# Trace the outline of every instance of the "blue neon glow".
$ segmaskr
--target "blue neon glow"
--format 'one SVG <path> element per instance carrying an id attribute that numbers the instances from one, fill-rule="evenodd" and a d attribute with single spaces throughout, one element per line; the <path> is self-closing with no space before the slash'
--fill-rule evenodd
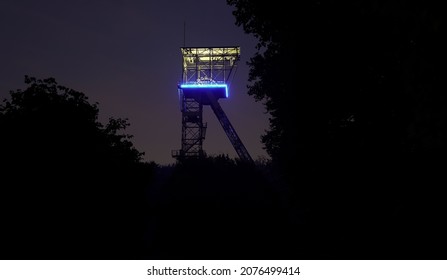
<path id="1" fill-rule="evenodd" d="M 225 95 L 227 99 L 228 97 L 228 89 L 227 84 L 182 84 L 181 83 L 180 88 L 184 89 L 182 88 L 225 88 Z"/>

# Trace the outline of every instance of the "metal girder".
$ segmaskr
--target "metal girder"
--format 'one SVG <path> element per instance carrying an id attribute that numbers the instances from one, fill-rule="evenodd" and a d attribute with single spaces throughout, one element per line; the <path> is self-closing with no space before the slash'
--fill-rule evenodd
<path id="1" fill-rule="evenodd" d="M 178 86 L 182 116 L 182 148 L 178 151 L 173 151 L 172 155 L 179 159 L 194 157 L 200 157 L 204 155 L 202 146 L 205 138 L 206 126 L 203 122 L 203 105 L 210 105 L 238 155 L 243 161 L 253 162 L 252 158 L 243 144 L 225 113 L 218 102 L 219 98 L 228 98 L 228 84 L 237 62 L 240 58 L 240 47 L 183 47 L 181 49 L 183 57 L 182 69 L 182 81 Z"/>

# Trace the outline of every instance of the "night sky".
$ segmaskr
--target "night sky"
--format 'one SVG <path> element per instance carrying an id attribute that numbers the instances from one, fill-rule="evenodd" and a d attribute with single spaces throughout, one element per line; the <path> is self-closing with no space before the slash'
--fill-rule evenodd
<path id="1" fill-rule="evenodd" d="M 256 41 L 251 35 L 244 34 L 242 28 L 236 26 L 231 7 L 227 5 L 225 0 L 203 0 L 147 1 L 139 0 L 113 1 L 0 0 L 0 98 L 9 97 L 9 90 L 25 89 L 24 74 L 41 78 L 54 77 L 59 84 L 84 92 L 92 103 L 99 102 L 100 120 L 103 124 L 111 117 L 128 118 L 131 125 L 125 132 L 134 135 L 133 142 L 138 150 L 145 152 L 145 160 L 164 164 L 175 163 L 170 151 L 181 147 L 181 116 L 177 92 L 177 84 L 181 78 L 181 54 L 184 38 L 184 22 L 186 22 L 186 47 L 241 46 L 241 60 L 230 89 L 230 99 L 219 101 L 253 159 L 266 155 L 259 138 L 268 127 L 268 117 L 261 103 L 257 103 L 247 93 L 248 67 L 245 62 L 254 54 Z M 208 155 L 227 154 L 231 157 L 236 157 L 236 153 L 211 109 L 207 106 L 204 111 L 204 120 L 208 125 L 204 148 Z"/>

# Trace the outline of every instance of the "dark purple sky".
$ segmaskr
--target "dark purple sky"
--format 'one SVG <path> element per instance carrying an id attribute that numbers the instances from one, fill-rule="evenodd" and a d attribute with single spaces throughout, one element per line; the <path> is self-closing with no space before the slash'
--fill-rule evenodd
<path id="1" fill-rule="evenodd" d="M 53 77 L 62 85 L 84 92 L 92 102 L 99 102 L 101 122 L 105 123 L 109 117 L 127 117 L 131 124 L 127 132 L 134 135 L 133 142 L 139 150 L 146 152 L 145 159 L 162 164 L 173 163 L 170 150 L 181 148 L 181 115 L 178 104 L 177 85 L 181 77 L 181 55 L 180 48 L 183 44 L 184 21 L 186 24 L 186 46 L 241 46 L 241 60 L 234 79 L 231 84 L 229 99 L 219 101 L 246 147 L 254 159 L 266 155 L 259 138 L 268 126 L 268 118 L 262 105 L 246 94 L 248 68 L 245 63 L 255 52 L 255 39 L 236 26 L 231 7 L 226 5 L 226 0 L 188 0 L 160 1 L 136 0 L 87 1 L 33 0 L 0 0 L 0 99 L 9 96 L 9 90 L 25 87 L 23 80 L 25 74 L 41 78 Z M 223 153 L 236 157 L 234 150 L 210 108 L 205 107 L 204 118 L 208 125 L 204 148 L 209 155 Z"/>

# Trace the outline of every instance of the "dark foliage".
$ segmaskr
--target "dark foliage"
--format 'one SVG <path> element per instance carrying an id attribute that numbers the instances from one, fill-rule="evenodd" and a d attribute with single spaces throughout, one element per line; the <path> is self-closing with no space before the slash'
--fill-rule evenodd
<path id="1" fill-rule="evenodd" d="M 4 101 L 0 108 L 0 138 L 2 238 L 3 242 L 0 257 L 11 259 L 90 259 L 139 258 L 143 255 L 141 250 L 143 226 L 141 215 L 144 203 L 144 187 L 149 179 L 153 165 L 142 162 L 142 154 L 134 148 L 129 135 L 119 133 L 129 125 L 125 119 L 112 119 L 104 126 L 98 122 L 98 104 L 90 104 L 83 93 L 58 85 L 53 78 L 40 80 L 26 76 L 27 89 L 11 92 L 11 98 Z"/>
<path id="2" fill-rule="evenodd" d="M 150 229 L 147 236 L 147 258 L 176 259 L 253 259 L 274 257 L 276 253 L 282 251 L 288 244 L 284 243 L 283 234 L 288 226 L 285 209 L 280 192 L 272 186 L 271 179 L 253 165 L 234 161 L 224 156 L 220 156 L 199 160 L 188 160 L 175 166 L 161 170 L 158 175 L 164 178 L 150 195 L 153 200 L 150 205 Z"/>
<path id="3" fill-rule="evenodd" d="M 439 222 L 447 214 L 440 187 L 445 184 L 447 120 L 445 49 L 445 25 L 440 6 L 429 1 L 306 1 L 301 3 L 242 0 L 227 0 L 235 9 L 236 23 L 259 39 L 258 52 L 250 61 L 250 84 L 248 93 L 264 103 L 271 116 L 269 131 L 261 138 L 285 182 L 291 187 L 295 202 L 306 211 L 306 224 L 295 231 L 310 231 L 317 255 L 310 256 L 333 258 L 445 258 L 444 254 L 432 248 L 447 248 Z"/>

